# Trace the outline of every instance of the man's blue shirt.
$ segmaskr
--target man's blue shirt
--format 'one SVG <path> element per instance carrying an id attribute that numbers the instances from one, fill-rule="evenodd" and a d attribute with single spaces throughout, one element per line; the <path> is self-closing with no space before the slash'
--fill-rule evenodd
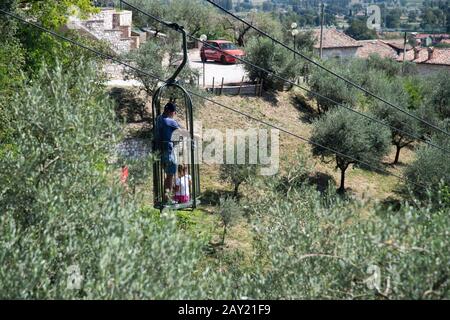
<path id="1" fill-rule="evenodd" d="M 174 131 L 180 128 L 179 124 L 172 118 L 168 117 L 164 115 L 162 115 L 157 118 L 156 123 L 156 131 L 157 135 L 155 138 L 156 141 L 161 143 L 160 145 L 163 151 L 172 152 L 173 148 L 172 135 Z"/>

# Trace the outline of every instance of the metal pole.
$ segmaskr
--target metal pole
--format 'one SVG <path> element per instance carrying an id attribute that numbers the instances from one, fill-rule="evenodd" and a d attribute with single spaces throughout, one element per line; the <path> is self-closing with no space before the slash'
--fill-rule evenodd
<path id="1" fill-rule="evenodd" d="M 206 78 L 205 73 L 205 63 L 203 60 L 203 87 L 205 87 L 205 76 Z"/>
<path id="2" fill-rule="evenodd" d="M 320 40 L 320 57 L 322 60 L 323 56 L 323 34 L 324 16 L 324 4 L 322 1 L 321 8 L 321 23 Z"/>
<path id="3" fill-rule="evenodd" d="M 295 53 L 296 49 L 296 38 L 295 33 L 293 37 L 294 43 L 294 47 L 293 45 L 294 49 L 294 61 L 296 58 L 296 51 Z"/>
<path id="4" fill-rule="evenodd" d="M 192 100 L 190 96 L 186 94 L 186 99 L 188 102 L 187 106 L 189 109 L 189 113 L 188 111 L 190 125 L 189 129 L 190 137 L 190 145 L 191 167 L 192 177 L 195 179 L 192 184 L 193 202 L 193 208 L 194 210 L 197 206 L 197 199 L 199 190 L 197 189 L 197 185 L 196 180 L 200 179 L 199 178 L 199 171 L 197 171 L 197 168 L 195 164 L 195 150 L 196 152 L 194 129 L 194 123 L 192 105 Z"/>
<path id="5" fill-rule="evenodd" d="M 404 46 L 403 55 L 404 53 L 403 58 L 403 66 L 406 60 L 406 53 L 407 37 L 407 32 L 405 32 L 404 37 Z"/>
<path id="6" fill-rule="evenodd" d="M 244 75 L 242 78 L 238 92 L 237 96 L 238 94 L 238 97 L 241 93 L 242 88 L 244 80 Z"/>

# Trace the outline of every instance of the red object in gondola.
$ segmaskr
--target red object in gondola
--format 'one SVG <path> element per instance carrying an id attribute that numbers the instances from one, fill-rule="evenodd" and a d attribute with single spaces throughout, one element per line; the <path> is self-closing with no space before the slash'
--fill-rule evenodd
<path id="1" fill-rule="evenodd" d="M 122 184 L 126 185 L 128 180 L 129 174 L 129 170 L 127 166 L 123 166 L 122 169 L 121 173 L 120 180 Z"/>

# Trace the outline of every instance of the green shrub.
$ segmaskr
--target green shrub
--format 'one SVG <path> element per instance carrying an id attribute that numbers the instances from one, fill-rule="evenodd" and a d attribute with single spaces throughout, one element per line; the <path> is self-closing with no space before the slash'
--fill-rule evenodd
<path id="1" fill-rule="evenodd" d="M 260 166 L 256 164 L 250 164 L 248 159 L 250 158 L 249 149 L 249 144 L 245 140 L 245 155 L 244 159 L 238 159 L 238 147 L 236 143 L 233 145 L 234 151 L 234 158 L 232 163 L 228 163 L 228 161 L 220 166 L 220 170 L 219 175 L 220 180 L 231 183 L 233 187 L 233 197 L 238 200 L 239 194 L 239 189 L 241 185 L 250 179 L 256 176 L 258 172 Z"/>
<path id="2" fill-rule="evenodd" d="M 418 140 L 416 137 L 420 137 L 420 123 L 418 121 L 407 114 L 391 107 L 382 102 L 374 102 L 372 106 L 373 112 L 376 116 L 390 126 L 392 144 L 396 147 L 396 155 L 393 164 L 399 164 L 401 150 L 406 147 L 411 145 Z M 410 102 L 410 95 L 402 90 L 404 86 L 400 83 L 396 82 L 392 83 L 386 82 L 385 90 L 383 90 L 385 99 L 386 97 L 388 101 L 396 101 L 395 105 L 411 114 L 415 114 L 415 110 L 407 110 Z M 393 128 L 397 128 L 399 130 L 394 130 Z"/>
<path id="3" fill-rule="evenodd" d="M 312 99 L 316 99 L 319 115 L 326 112 L 338 104 L 345 104 L 354 105 L 357 97 L 353 88 L 348 85 L 343 81 L 337 79 L 329 73 L 319 68 L 314 68 L 311 75 L 309 83 L 312 91 L 321 95 L 323 97 L 319 97 L 314 94 L 310 93 L 307 95 Z M 336 70 L 343 71 L 343 66 L 337 62 L 328 62 L 327 66 L 337 72 Z"/>
<path id="4" fill-rule="evenodd" d="M 427 198 L 430 190 L 433 195 L 437 195 L 441 188 L 444 188 L 450 186 L 450 166 L 447 153 L 432 146 L 422 146 L 417 152 L 417 156 L 415 161 L 407 167 L 405 174 L 407 185 L 410 189 L 414 191 L 415 195 L 422 199 Z M 448 149 L 450 145 L 448 137 L 441 135 L 435 135 L 432 141 L 437 145 L 441 146 Z"/>
<path id="5" fill-rule="evenodd" d="M 175 216 L 163 215 L 160 223 L 140 212 L 132 199 L 123 198 L 117 182 L 111 183 L 109 178 L 116 170 L 105 161 L 117 140 L 114 109 L 96 75 L 97 67 L 90 63 L 79 63 L 76 70 L 63 70 L 59 67 L 53 71 L 43 70 L 37 79 L 13 100 L 8 108 L 14 119 L 11 124 L 15 132 L 13 148 L 6 150 L 0 163 L 0 234 L 0 260 L 1 298 L 42 299 L 73 298 L 124 299 L 139 298 L 143 299 L 224 297 L 224 294 L 204 280 L 211 272 L 198 273 L 197 267 L 204 242 L 179 232 Z M 78 271 L 82 278 L 79 289 L 72 287 L 72 280 Z"/>
<path id="6" fill-rule="evenodd" d="M 249 41 L 246 47 L 246 60 L 276 74 L 277 76 L 285 78 L 291 81 L 294 81 L 300 72 L 302 66 L 299 58 L 294 60 L 293 54 L 279 46 L 276 46 L 270 39 L 254 37 Z M 248 73 L 249 77 L 252 81 L 263 80 L 263 84 L 266 89 L 272 90 L 281 88 L 285 83 L 282 81 L 266 72 L 260 70 L 246 64 L 244 67 Z"/>
<path id="7" fill-rule="evenodd" d="M 436 210 L 426 207 L 417 208 L 405 202 L 397 213 L 379 206 L 368 210 L 359 202 L 342 200 L 332 193 L 325 196 L 308 187 L 294 189 L 288 196 L 274 191 L 273 185 L 269 183 L 265 189 L 265 196 L 247 204 L 253 212 L 254 247 L 257 253 L 249 263 L 252 268 L 241 275 L 238 295 L 261 299 L 449 299 L 450 282 L 448 278 L 448 265 L 450 261 L 450 252 L 448 251 L 450 218 L 448 208 Z"/>
<path id="8" fill-rule="evenodd" d="M 222 238 L 222 245 L 224 245 L 227 232 L 229 227 L 236 224 L 238 219 L 241 215 L 241 209 L 235 200 L 231 198 L 222 199 L 220 201 L 219 214 L 223 229 Z"/>
<path id="9" fill-rule="evenodd" d="M 350 25 L 345 31 L 346 34 L 357 40 L 364 40 L 375 39 L 376 37 L 376 33 L 374 30 L 370 30 L 367 26 L 366 22 L 362 20 L 357 19 L 353 19 Z"/>
<path id="10" fill-rule="evenodd" d="M 426 99 L 424 106 L 424 108 L 432 109 L 439 120 L 444 120 L 450 117 L 450 89 L 448 83 L 450 72 L 446 71 L 443 71 L 431 76 L 426 82 L 427 85 L 425 89 Z"/>

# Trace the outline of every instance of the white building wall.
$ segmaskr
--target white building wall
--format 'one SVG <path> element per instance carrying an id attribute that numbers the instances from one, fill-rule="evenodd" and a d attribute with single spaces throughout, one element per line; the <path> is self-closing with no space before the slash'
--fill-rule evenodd
<path id="1" fill-rule="evenodd" d="M 355 48 L 351 47 L 353 48 L 340 48 L 326 49 L 328 48 L 323 49 L 323 57 L 324 59 L 335 58 L 339 57 L 340 58 L 352 58 L 356 57 L 357 50 L 356 46 Z M 316 49 L 316 54 L 319 54 L 319 49 Z"/>
<path id="2" fill-rule="evenodd" d="M 120 26 L 131 26 L 132 24 L 132 12 L 130 11 L 123 11 L 119 13 L 115 13 L 120 15 Z"/>
<path id="3" fill-rule="evenodd" d="M 424 75 L 429 75 L 435 73 L 437 73 L 441 71 L 445 71 L 450 72 L 450 65 L 442 65 L 422 64 L 416 64 L 419 74 Z"/>

